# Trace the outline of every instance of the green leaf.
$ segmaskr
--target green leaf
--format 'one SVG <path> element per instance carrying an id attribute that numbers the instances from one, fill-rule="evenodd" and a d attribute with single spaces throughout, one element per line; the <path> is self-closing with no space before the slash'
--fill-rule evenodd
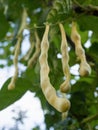
<path id="1" fill-rule="evenodd" d="M 33 67 L 31 68 L 27 68 L 27 69 L 23 75 L 23 77 L 24 77 L 34 84 L 35 86 L 39 85 L 39 84 L 40 79 L 38 78 L 40 78 L 38 73 L 37 75 L 35 68 Z"/>
<path id="2" fill-rule="evenodd" d="M 73 92 L 82 91 L 86 92 L 90 89 L 90 85 L 88 81 L 87 83 L 84 79 L 84 81 L 82 80 L 81 82 L 81 79 L 75 83 L 72 87 L 71 91 Z"/>
<path id="3" fill-rule="evenodd" d="M 3 13 L 3 10 L 0 10 L 0 33 L 1 31 L 0 36 L 0 40 L 3 39 L 3 38 L 6 34 L 8 30 L 9 26 L 9 25 Z"/>
<path id="4" fill-rule="evenodd" d="M 94 6 L 98 6 L 98 0 L 92 0 L 91 4 L 96 5 Z"/>
<path id="5" fill-rule="evenodd" d="M 80 17 L 78 17 L 77 21 L 80 27 L 80 29 L 84 31 L 85 30 L 91 30 L 95 32 L 97 35 L 98 33 L 98 28 L 97 30 L 98 24 L 98 17 L 94 16 L 88 16 L 84 15 Z M 88 21 L 89 21 L 89 22 L 88 23 Z"/>
<path id="6" fill-rule="evenodd" d="M 89 55 L 91 55 L 91 56 L 95 62 L 96 63 L 98 64 L 98 61 L 95 59 L 98 59 L 98 43 L 96 42 L 94 42 L 90 48 L 89 51 Z"/>
<path id="7" fill-rule="evenodd" d="M 32 87 L 32 86 L 31 82 L 24 78 L 18 78 L 16 82 L 16 86 L 14 90 L 8 90 L 8 87 L 7 89 L 9 82 L 10 84 L 11 78 L 9 78 L 4 84 L 2 87 L 2 89 L 0 91 L 0 110 L 3 110 L 4 109 L 15 102 L 16 101 L 20 99 L 27 91 L 28 90 Z"/>

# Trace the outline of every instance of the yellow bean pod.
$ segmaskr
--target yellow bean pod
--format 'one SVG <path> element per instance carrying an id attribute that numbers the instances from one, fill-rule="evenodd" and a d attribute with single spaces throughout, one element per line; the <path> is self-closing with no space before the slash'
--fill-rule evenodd
<path id="1" fill-rule="evenodd" d="M 40 52 L 40 40 L 38 35 L 36 31 L 34 32 L 36 43 L 35 47 L 36 49 L 34 53 L 30 59 L 29 58 L 28 64 L 28 68 L 33 66 L 39 56 Z"/>
<path id="2" fill-rule="evenodd" d="M 14 76 L 12 77 L 11 81 L 8 86 L 8 90 L 11 90 L 15 88 L 15 83 L 17 79 L 18 75 L 18 56 L 20 52 L 20 47 L 22 38 L 22 34 L 24 27 L 25 29 L 26 23 L 27 13 L 25 8 L 23 9 L 22 20 L 21 25 L 18 32 L 17 37 L 17 42 L 15 48 L 15 52 L 13 61 L 15 68 Z"/>
<path id="3" fill-rule="evenodd" d="M 61 43 L 61 48 L 62 58 L 62 62 L 63 72 L 66 78 L 66 80 L 61 84 L 60 88 L 61 92 L 64 92 L 65 93 L 69 91 L 71 86 L 70 85 L 70 74 L 69 63 L 68 65 L 69 61 L 68 48 L 66 36 L 64 28 L 62 24 L 60 22 L 59 25 L 61 33 L 62 40 Z"/>
<path id="4" fill-rule="evenodd" d="M 54 88 L 50 82 L 49 73 L 49 68 L 47 59 L 48 57 L 49 42 L 48 39 L 49 27 L 51 26 L 47 25 L 46 24 L 46 28 L 42 39 L 41 46 L 41 52 L 39 60 L 40 64 L 40 77 L 41 87 L 46 99 L 50 105 L 51 105 L 57 110 L 60 112 L 64 112 L 68 111 L 70 107 L 70 103 L 69 100 L 65 99 L 67 98 L 62 98 L 57 96 L 55 88 Z"/>
<path id="5" fill-rule="evenodd" d="M 85 76 L 90 74 L 91 73 L 91 69 L 89 64 L 87 63 L 86 59 L 85 52 L 81 44 L 81 37 L 78 32 L 77 30 L 76 23 L 74 22 L 72 22 L 72 29 L 71 34 L 71 38 L 75 45 L 75 49 L 77 57 L 80 59 L 81 63 L 80 62 L 80 67 L 79 72 L 81 76 Z"/>

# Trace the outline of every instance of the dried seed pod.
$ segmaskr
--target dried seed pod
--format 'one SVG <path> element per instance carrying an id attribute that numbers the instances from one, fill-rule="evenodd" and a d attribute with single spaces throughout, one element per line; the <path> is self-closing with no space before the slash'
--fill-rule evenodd
<path id="1" fill-rule="evenodd" d="M 46 27 L 43 37 L 41 44 L 41 54 L 39 59 L 40 65 L 40 77 L 41 87 L 44 94 L 46 98 L 49 103 L 50 104 L 57 110 L 60 112 L 64 112 L 68 111 L 69 107 L 70 109 L 70 104 L 69 100 L 68 100 L 65 98 L 61 98 L 57 96 L 55 88 L 54 88 L 50 82 L 49 75 L 49 68 L 47 59 L 48 57 L 49 41 L 48 41 L 49 25 L 46 25 Z"/>
<path id="2" fill-rule="evenodd" d="M 21 35 L 23 31 L 26 26 L 27 13 L 27 11 L 25 7 L 23 10 L 22 18 L 21 25 L 18 32 L 17 36 L 20 36 Z"/>
<path id="3" fill-rule="evenodd" d="M 91 69 L 88 63 L 86 62 L 81 62 L 79 72 L 81 76 L 85 76 L 91 73 Z"/>
<path id="4" fill-rule="evenodd" d="M 8 90 L 11 90 L 15 88 L 15 83 L 18 76 L 18 56 L 20 51 L 21 37 L 20 38 L 19 36 L 18 41 L 15 48 L 14 60 L 13 61 L 15 68 L 14 76 L 12 77 L 11 81 L 8 86 Z"/>
<path id="5" fill-rule="evenodd" d="M 75 44 L 75 49 L 77 57 L 79 58 L 81 62 L 80 65 L 80 70 L 79 71 L 81 76 L 85 76 L 90 74 L 91 73 L 91 69 L 89 64 L 87 63 L 84 49 L 82 47 L 81 42 L 81 38 L 78 32 L 76 27 L 76 23 L 74 22 L 72 22 L 72 26 L 71 37 L 72 40 Z"/>
<path id="6" fill-rule="evenodd" d="M 20 28 L 17 35 L 17 42 L 15 48 L 15 52 L 13 61 L 15 68 L 14 76 L 12 77 L 11 81 L 8 86 L 8 90 L 11 90 L 15 88 L 15 83 L 17 79 L 18 75 L 18 57 L 20 50 L 20 46 L 22 38 L 22 34 L 24 27 L 25 29 L 26 23 L 27 13 L 25 8 L 24 8 L 22 16 L 22 20 Z"/>
<path id="7" fill-rule="evenodd" d="M 61 45 L 62 61 L 62 65 L 64 74 L 66 78 L 66 80 L 61 84 L 60 88 L 61 92 L 64 92 L 65 93 L 69 91 L 71 86 L 70 85 L 70 71 L 68 62 L 69 62 L 68 48 L 66 36 L 64 28 L 62 24 L 60 22 L 59 24 L 59 28 L 60 26 L 62 40 Z"/>
<path id="8" fill-rule="evenodd" d="M 68 110 L 67 112 L 63 112 L 62 115 L 62 120 L 65 120 L 66 119 L 68 115 Z"/>
<path id="9" fill-rule="evenodd" d="M 39 37 L 36 30 L 35 32 L 34 32 L 34 33 L 36 41 L 36 46 L 35 44 L 36 49 L 34 54 L 33 55 L 29 60 L 28 63 L 28 67 L 32 67 L 36 61 L 40 53 L 40 41 Z"/>

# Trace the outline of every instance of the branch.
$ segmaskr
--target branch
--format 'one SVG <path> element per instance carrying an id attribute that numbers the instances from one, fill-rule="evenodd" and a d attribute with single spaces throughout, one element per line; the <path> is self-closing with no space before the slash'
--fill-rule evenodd
<path id="1" fill-rule="evenodd" d="M 78 14 L 84 13 L 88 15 L 98 16 L 98 6 L 95 6 L 90 4 L 86 6 L 81 5 L 78 1 L 77 3 L 77 0 L 73 0 L 74 5 L 73 6 L 73 10 Z"/>
<path id="2" fill-rule="evenodd" d="M 84 119 L 83 120 L 81 123 L 82 124 L 90 122 L 97 118 L 98 118 L 98 113 L 94 115 L 86 118 Z"/>
<path id="3" fill-rule="evenodd" d="M 98 11 L 98 6 L 96 6 L 89 4 L 88 6 L 90 9 Z"/>

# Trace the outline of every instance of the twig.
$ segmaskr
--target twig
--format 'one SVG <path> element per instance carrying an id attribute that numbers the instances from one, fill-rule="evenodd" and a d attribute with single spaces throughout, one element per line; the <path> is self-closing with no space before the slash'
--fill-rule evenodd
<path id="1" fill-rule="evenodd" d="M 83 120 L 81 123 L 82 124 L 93 121 L 94 119 L 98 118 L 98 113 L 96 114 L 91 116 L 84 119 Z"/>

